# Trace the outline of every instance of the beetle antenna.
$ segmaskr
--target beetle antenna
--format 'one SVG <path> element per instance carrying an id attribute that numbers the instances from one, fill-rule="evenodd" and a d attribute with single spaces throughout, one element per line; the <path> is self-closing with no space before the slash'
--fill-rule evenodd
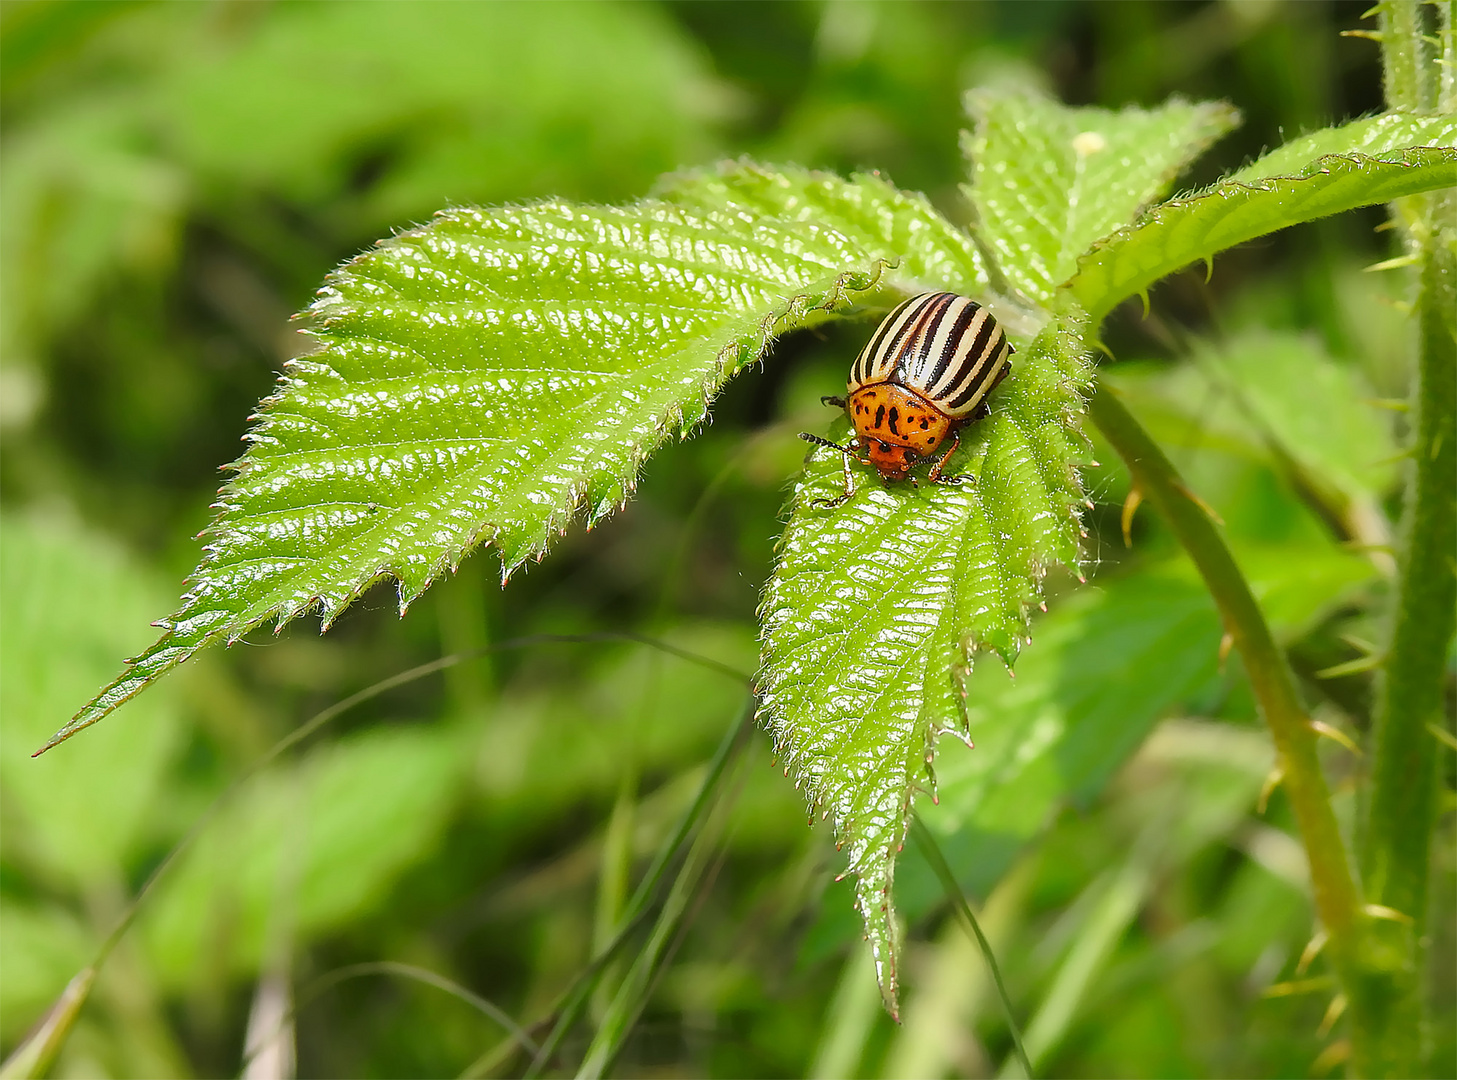
<path id="1" fill-rule="evenodd" d="M 798 437 L 810 443 L 837 450 L 850 457 L 855 457 L 856 453 L 853 449 L 846 447 L 825 438 L 806 432 L 801 432 Z"/>

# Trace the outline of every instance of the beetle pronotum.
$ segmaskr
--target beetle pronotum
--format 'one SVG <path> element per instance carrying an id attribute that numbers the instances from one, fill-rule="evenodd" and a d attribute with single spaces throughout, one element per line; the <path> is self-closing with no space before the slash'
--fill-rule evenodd
<path id="1" fill-rule="evenodd" d="M 927 479 L 932 483 L 960 484 L 963 477 L 943 475 L 945 465 L 959 444 L 959 428 L 988 415 L 987 396 L 1010 371 L 1009 355 L 1014 351 L 991 313 L 972 300 L 949 292 L 917 295 L 897 306 L 883 321 L 850 368 L 846 398 L 824 397 L 823 402 L 845 410 L 856 432 L 848 447 L 806 432 L 799 436 L 807 441 L 839 450 L 844 455 L 845 493 L 837 498 L 816 500 L 814 504 L 831 508 L 841 505 L 853 494 L 851 460 L 875 468 L 883 481 L 911 479 L 910 469 L 930 459 L 949 435 L 953 442 L 933 463 Z"/>

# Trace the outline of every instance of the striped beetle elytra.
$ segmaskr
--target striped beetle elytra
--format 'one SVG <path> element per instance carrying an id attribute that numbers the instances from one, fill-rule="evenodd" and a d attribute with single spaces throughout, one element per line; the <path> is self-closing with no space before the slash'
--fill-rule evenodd
<path id="1" fill-rule="evenodd" d="M 799 435 L 806 441 L 838 450 L 844 455 L 845 493 L 837 498 L 814 500 L 815 505 L 834 509 L 853 495 L 851 461 L 875 468 L 883 481 L 915 479 L 910 469 L 934 458 L 927 480 L 937 484 L 960 484 L 965 478 L 943 474 L 944 466 L 959 445 L 959 429 L 988 415 L 987 396 L 1010 371 L 1009 355 L 1015 351 L 991 313 L 979 304 L 955 293 L 918 294 L 899 305 L 884 319 L 852 365 L 847 382 L 847 398 L 825 397 L 822 402 L 845 410 L 856 432 L 848 446 L 806 432 Z M 936 458 L 936 451 L 949 436 L 952 444 Z"/>

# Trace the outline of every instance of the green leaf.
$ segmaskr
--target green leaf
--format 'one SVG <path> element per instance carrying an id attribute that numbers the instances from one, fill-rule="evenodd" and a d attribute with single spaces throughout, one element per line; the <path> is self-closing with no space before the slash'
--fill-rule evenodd
<path id="1" fill-rule="evenodd" d="M 986 289 L 986 274 L 971 238 L 940 215 L 921 194 L 901 191 L 876 174 L 856 174 L 848 180 L 826 173 L 787 166 L 770 169 L 746 160 L 721 163 L 717 168 L 670 175 L 660 180 L 655 193 L 676 204 L 702 211 L 729 209 L 757 217 L 797 223 L 828 222 L 867 251 L 896 263 L 897 277 L 907 289 L 951 291 L 974 296 Z"/>
<path id="2" fill-rule="evenodd" d="M 1143 291 L 1159 279 L 1199 259 L 1207 259 L 1225 249 L 1283 228 L 1351 209 L 1457 184 L 1457 121 L 1450 117 L 1377 117 L 1300 139 L 1203 191 L 1159 204 L 1134 225 L 1100 241 L 1078 263 L 1077 272 L 1068 285 L 1097 321 L 1123 299 Z"/>
<path id="3" fill-rule="evenodd" d="M 326 626 L 374 581 L 395 578 L 402 612 L 439 575 L 484 542 L 498 549 L 504 577 L 548 548 L 584 509 L 592 524 L 626 501 L 645 457 L 704 418 L 712 394 L 738 369 L 761 358 L 775 333 L 816 322 L 879 282 L 885 263 L 832 225 L 687 210 L 652 200 L 619 209 L 546 202 L 522 208 L 444 211 L 432 224 L 394 237 L 332 274 L 311 310 L 320 351 L 290 363 L 276 394 L 261 405 L 248 450 L 222 494 L 203 560 L 164 635 L 54 737 L 50 745 L 95 722 L 208 643 L 235 640 L 269 618 L 282 623 L 313 610 Z"/>
<path id="4" fill-rule="evenodd" d="M 1038 623 L 1036 641 L 1019 663 L 1015 681 L 984 665 L 967 682 L 969 729 L 978 749 L 970 752 L 953 747 L 938 760 L 938 804 L 917 810 L 923 820 L 942 839 L 964 885 L 979 893 L 988 890 L 1019 848 L 1045 828 L 1060 807 L 1069 802 L 1086 809 L 1163 714 L 1206 693 L 1216 675 L 1221 629 L 1212 602 L 1184 567 L 1164 565 L 1075 594 Z M 917 896 L 929 901 L 937 895 L 928 882 L 912 882 Z"/>
<path id="5" fill-rule="evenodd" d="M 1338 126 L 1323 128 L 1291 140 L 1227 177 L 1222 183 L 1231 181 L 1249 183 L 1257 180 L 1298 175 L 1316 159 L 1327 156 L 1357 154 L 1377 157 L 1396 150 L 1420 146 L 1451 147 L 1457 140 L 1457 116 L 1419 116 L 1403 113 L 1385 113 Z"/>
<path id="6" fill-rule="evenodd" d="M 1238 112 L 1223 103 L 1190 104 L 1176 99 L 1155 110 L 1069 109 L 1045 97 L 1023 93 L 973 91 L 967 95 L 967 109 L 975 123 L 974 131 L 963 136 L 963 148 L 972 165 L 972 181 L 964 191 L 976 207 L 982 238 L 995 254 L 1009 282 L 1030 297 L 1046 304 L 1059 284 L 1075 271 L 1077 258 L 1094 242 L 1128 223 L 1145 204 L 1162 194 L 1193 157 L 1238 123 Z"/>
<path id="7" fill-rule="evenodd" d="M 46 879 L 86 895 L 116 887 L 128 870 L 128 857 L 148 839 L 144 826 L 179 744 L 180 718 L 175 694 L 160 693 L 139 709 L 136 728 L 101 732 L 64 758 L 30 760 L 18 751 L 43 739 L 57 714 L 69 708 L 113 668 L 116 657 L 137 650 L 151 635 L 146 622 L 167 594 L 158 581 L 111 542 L 66 519 L 8 514 L 0 518 L 0 637 L 0 740 L 12 751 L 0 758 L 0 831 L 5 837 L 6 856 Z"/>
<path id="8" fill-rule="evenodd" d="M 155 105 L 178 156 L 219 186 L 263 186 L 297 199 L 329 204 L 331 220 L 380 228 L 424 214 L 447 202 L 500 201 L 535 194 L 575 195 L 589 189 L 614 197 L 630 197 L 656 174 L 707 152 L 706 126 L 721 97 L 702 58 L 672 18 L 646 6 L 595 4 L 574 7 L 570 18 L 543 20 L 532 8 L 509 4 L 441 4 L 422 11 L 411 5 L 344 4 L 272 8 L 246 31 L 186 38 L 156 82 Z M 381 151 L 383 174 L 360 192 L 351 177 L 363 148 Z"/>
<path id="9" fill-rule="evenodd" d="M 211 973 L 251 974 L 266 954 L 271 926 L 285 912 L 294 933 L 305 939 L 357 919 L 381 902 L 392 882 L 410 865 L 429 856 L 461 794 L 471 759 L 458 729 L 439 726 L 374 730 L 324 745 L 297 764 L 258 776 L 187 851 L 141 913 L 141 930 L 159 978 L 176 987 Z"/>
<path id="10" fill-rule="evenodd" d="M 908 490 L 860 478 L 856 497 L 831 513 L 811 505 L 841 490 L 840 456 L 817 450 L 794 496 L 793 513 L 763 605 L 762 719 L 772 728 L 784 763 L 849 849 L 849 863 L 884 999 L 894 1012 L 897 992 L 897 925 L 890 891 L 914 793 L 932 782 L 929 767 L 937 735 L 966 729 L 962 682 L 976 648 L 995 650 L 1010 665 L 1027 636 L 1027 611 L 1040 597 L 1040 578 L 1050 565 L 1078 561 L 1081 490 L 1075 467 L 1086 456 L 1077 425 L 1089 376 L 1083 312 L 1053 292 L 1084 245 L 1125 223 L 1167 184 L 1192 154 L 1234 121 L 1231 109 L 1178 103 L 1153 113 L 1068 110 L 1042 98 L 984 94 L 971 99 L 979 127 L 968 145 L 977 167 L 969 194 L 979 211 L 986 242 L 1013 287 L 1053 308 L 1056 314 L 1013 310 L 1004 327 L 1020 350 L 989 419 L 972 427 L 952 468 L 976 478 L 967 487 Z M 742 199 L 814 215 L 837 195 L 802 183 L 765 183 L 750 177 L 725 186 L 749 191 Z M 953 256 L 939 255 L 904 268 L 923 277 Z M 964 241 L 957 242 L 955 260 L 981 268 Z M 880 236 L 891 232 L 883 213 L 867 218 Z M 945 243 L 923 230 L 913 251 Z"/>
<path id="11" fill-rule="evenodd" d="M 894 1012 L 897 987 L 897 930 L 891 895 L 896 854 L 904 841 L 914 791 L 931 783 L 929 763 L 936 735 L 964 729 L 960 685 L 975 647 L 993 647 L 1010 663 L 1026 636 L 1026 610 L 1037 600 L 1041 575 L 1050 564 L 1077 562 L 1080 488 L 1072 465 L 1082 452 L 1074 424 L 1088 376 L 1080 317 L 1070 310 L 1020 349 L 1014 374 L 997 396 L 992 417 L 972 427 L 951 468 L 974 479 L 963 487 L 888 485 L 859 474 L 855 495 L 837 510 L 818 509 L 812 503 L 842 491 L 841 456 L 830 451 L 815 451 L 793 496 L 793 512 L 761 609 L 764 639 L 761 718 L 774 733 L 780 757 L 820 814 L 833 816 L 836 834 L 848 847 L 848 872 L 857 876 L 857 901 L 868 933 L 884 1000 Z"/>
<path id="12" fill-rule="evenodd" d="M 1253 333 L 1234 338 L 1220 347 L 1198 354 L 1207 383 L 1230 396 L 1253 429 L 1252 435 L 1274 455 L 1291 463 L 1301 482 L 1311 486 L 1326 503 L 1340 512 L 1352 499 L 1383 497 L 1395 479 L 1397 450 L 1389 414 L 1372 404 L 1374 393 L 1353 367 L 1335 361 L 1310 337 L 1288 334 Z"/>

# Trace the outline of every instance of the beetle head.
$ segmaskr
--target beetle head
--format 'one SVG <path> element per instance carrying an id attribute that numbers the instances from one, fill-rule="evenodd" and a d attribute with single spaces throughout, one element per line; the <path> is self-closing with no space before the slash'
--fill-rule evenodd
<path id="1" fill-rule="evenodd" d="M 911 468 L 923 460 L 918 452 L 910 447 L 889 443 L 872 438 L 867 440 L 867 457 L 872 466 L 876 468 L 882 480 L 889 481 L 905 480 L 909 475 Z"/>

